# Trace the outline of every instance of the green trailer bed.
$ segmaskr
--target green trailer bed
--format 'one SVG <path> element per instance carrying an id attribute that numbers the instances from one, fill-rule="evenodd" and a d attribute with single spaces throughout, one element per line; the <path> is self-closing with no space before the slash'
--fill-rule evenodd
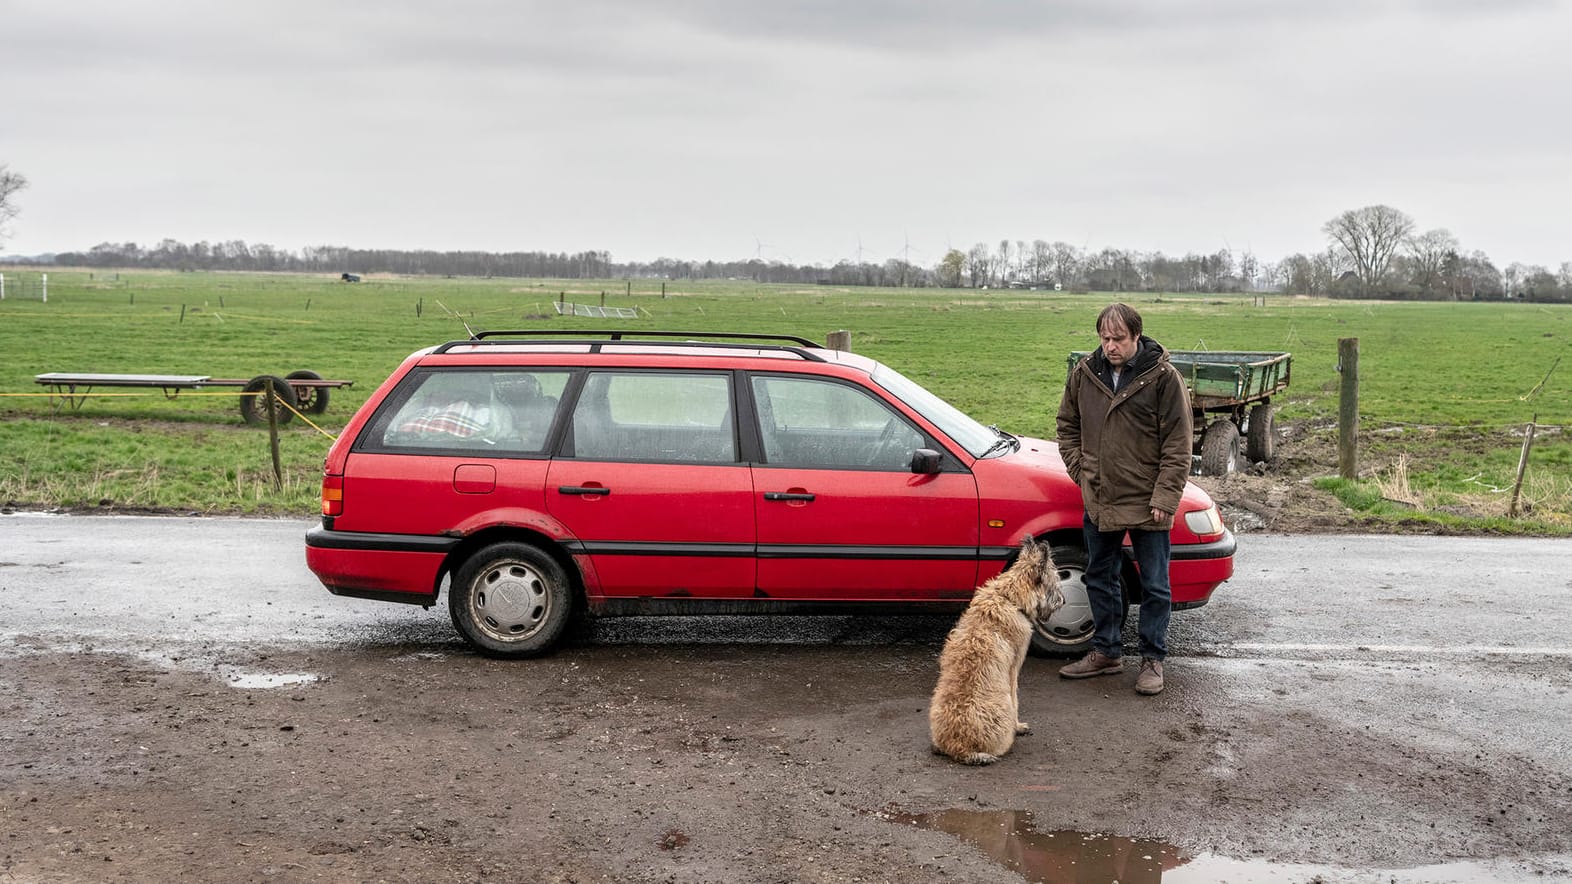
<path id="1" fill-rule="evenodd" d="M 1270 461 L 1275 451 L 1275 424 L 1269 399 L 1287 388 L 1290 380 L 1291 353 L 1252 351 L 1169 351 L 1170 361 L 1185 379 L 1190 397 L 1196 439 L 1194 449 L 1201 475 L 1224 475 L 1239 467 L 1241 443 L 1244 439 L 1244 454 L 1253 462 Z M 1068 368 L 1072 371 L 1080 361 L 1090 355 L 1086 350 L 1069 353 Z"/>

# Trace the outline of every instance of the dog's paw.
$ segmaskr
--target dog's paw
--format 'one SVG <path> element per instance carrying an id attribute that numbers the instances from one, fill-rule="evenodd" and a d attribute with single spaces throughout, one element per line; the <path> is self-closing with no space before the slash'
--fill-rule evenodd
<path id="1" fill-rule="evenodd" d="M 1017 722 L 1015 729 L 1016 735 L 1025 735 L 1031 733 L 1031 726 L 1025 722 Z"/>
<path id="2" fill-rule="evenodd" d="M 979 766 L 991 764 L 998 760 L 998 756 L 986 753 L 979 752 L 968 755 L 958 759 L 963 763 L 969 765 Z"/>

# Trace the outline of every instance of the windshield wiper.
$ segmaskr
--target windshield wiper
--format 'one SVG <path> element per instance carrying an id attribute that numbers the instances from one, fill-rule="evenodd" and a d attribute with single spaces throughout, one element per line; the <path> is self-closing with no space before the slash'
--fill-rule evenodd
<path id="1" fill-rule="evenodd" d="M 1008 448 L 1013 450 L 1020 445 L 1017 438 L 993 425 L 989 425 L 989 429 L 1000 437 L 978 457 L 985 458 L 998 451 Z"/>

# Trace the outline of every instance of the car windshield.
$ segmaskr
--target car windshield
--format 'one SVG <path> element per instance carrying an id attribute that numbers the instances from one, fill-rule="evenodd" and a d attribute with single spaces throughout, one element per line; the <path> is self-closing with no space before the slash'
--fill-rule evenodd
<path id="1" fill-rule="evenodd" d="M 871 378 L 883 388 L 894 395 L 939 428 L 975 457 L 981 457 L 995 448 L 995 444 L 1003 437 L 994 429 L 981 424 L 934 394 L 887 366 L 880 364 L 872 373 Z"/>

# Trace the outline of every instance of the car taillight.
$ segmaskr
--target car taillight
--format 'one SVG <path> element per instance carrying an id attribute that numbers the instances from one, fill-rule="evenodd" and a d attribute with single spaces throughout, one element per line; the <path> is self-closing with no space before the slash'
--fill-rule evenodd
<path id="1" fill-rule="evenodd" d="M 1215 504 L 1203 510 L 1192 511 L 1185 514 L 1184 518 L 1186 526 L 1191 532 L 1201 537 L 1223 534 L 1224 526 Z"/>
<path id="2" fill-rule="evenodd" d="M 343 476 L 324 476 L 321 491 L 321 511 L 323 516 L 335 516 L 343 514 Z"/>

